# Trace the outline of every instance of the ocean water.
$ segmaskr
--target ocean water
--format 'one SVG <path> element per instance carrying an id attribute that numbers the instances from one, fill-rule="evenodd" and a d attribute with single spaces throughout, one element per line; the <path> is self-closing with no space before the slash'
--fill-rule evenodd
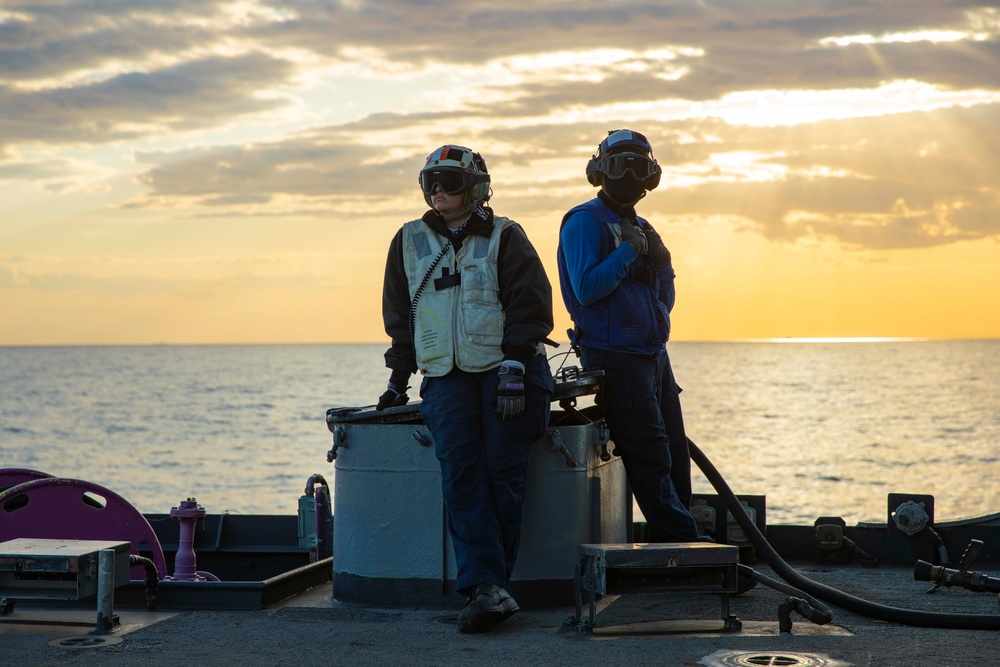
<path id="1" fill-rule="evenodd" d="M 324 458 L 332 442 L 324 420 L 327 407 L 372 405 L 385 386 L 384 345 L 339 345 L 67 347 L 0 347 L 0 467 L 27 467 L 58 476 L 87 480 L 116 492 L 143 512 L 163 512 L 192 496 L 211 513 L 293 514 L 308 477 L 317 472 L 334 484 L 333 466 Z M 887 493 L 934 494 L 938 522 L 1000 511 L 1000 340 L 950 341 L 671 343 L 669 349 L 682 394 L 688 435 L 704 451 L 738 494 L 767 495 L 768 523 L 810 523 L 818 516 L 837 515 L 848 521 L 885 521 Z M 697 468 L 693 476 L 695 492 L 714 492 Z"/>

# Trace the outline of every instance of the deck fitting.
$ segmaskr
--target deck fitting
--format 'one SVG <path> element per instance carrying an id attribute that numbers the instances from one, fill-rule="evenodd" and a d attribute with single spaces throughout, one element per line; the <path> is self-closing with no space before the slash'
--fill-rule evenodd
<path id="1" fill-rule="evenodd" d="M 758 667 L 762 666 L 773 667 L 851 667 L 852 663 L 848 663 L 830 658 L 824 654 L 780 651 L 757 650 L 753 651 L 739 650 L 720 650 L 701 659 L 698 663 L 709 667 Z"/>

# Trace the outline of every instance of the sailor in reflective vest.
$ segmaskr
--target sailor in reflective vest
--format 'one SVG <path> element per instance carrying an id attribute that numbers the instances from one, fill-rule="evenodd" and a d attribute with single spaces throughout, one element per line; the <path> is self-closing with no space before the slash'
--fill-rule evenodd
<path id="1" fill-rule="evenodd" d="M 529 447 L 546 432 L 553 381 L 542 344 L 553 328 L 551 287 L 539 257 L 520 226 L 486 206 L 491 194 L 490 177 L 482 156 L 463 146 L 447 145 L 432 151 L 418 177 L 428 211 L 419 219 L 404 224 L 393 239 L 388 252 L 383 289 L 383 320 L 392 345 L 384 357 L 391 374 L 388 387 L 379 399 L 377 409 L 406 404 L 411 374 L 420 372 L 420 411 L 433 437 L 442 473 L 442 489 L 457 565 L 457 590 L 470 598 L 458 617 L 458 629 L 463 632 L 485 632 L 519 609 L 507 590 L 518 550 Z"/>

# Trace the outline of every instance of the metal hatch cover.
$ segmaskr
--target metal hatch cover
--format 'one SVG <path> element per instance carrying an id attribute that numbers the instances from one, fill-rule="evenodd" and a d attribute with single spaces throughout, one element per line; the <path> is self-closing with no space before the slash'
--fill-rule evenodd
<path id="1" fill-rule="evenodd" d="M 386 408 L 380 411 L 374 409 L 374 406 L 354 407 L 335 407 L 327 410 L 326 417 L 328 428 L 333 432 L 335 424 L 350 423 L 378 424 L 413 423 L 423 423 L 419 410 L 420 402 L 400 406 Z"/>
<path id="2" fill-rule="evenodd" d="M 761 666 L 776 667 L 852 667 L 853 663 L 832 659 L 824 654 L 818 653 L 806 653 L 793 651 L 743 650 L 720 650 L 701 659 L 698 664 L 710 667 L 757 667 Z"/>

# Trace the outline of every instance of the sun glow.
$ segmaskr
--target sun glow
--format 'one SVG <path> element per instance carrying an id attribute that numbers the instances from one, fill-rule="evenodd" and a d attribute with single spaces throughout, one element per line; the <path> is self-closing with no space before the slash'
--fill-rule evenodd
<path id="1" fill-rule="evenodd" d="M 717 103 L 704 105 L 704 112 L 735 124 L 758 126 L 776 126 L 802 124 L 827 120 L 878 116 L 915 111 L 927 111 L 954 106 L 967 106 L 1000 101 L 1000 93 L 982 90 L 949 91 L 930 84 L 911 80 L 897 80 L 868 89 L 806 90 L 769 90 L 736 92 L 723 96 Z"/>
<path id="2" fill-rule="evenodd" d="M 925 338 L 905 337 L 786 337 L 782 338 L 772 338 L 750 339 L 740 342 L 790 343 L 874 343 L 918 341 L 929 340 Z"/>

